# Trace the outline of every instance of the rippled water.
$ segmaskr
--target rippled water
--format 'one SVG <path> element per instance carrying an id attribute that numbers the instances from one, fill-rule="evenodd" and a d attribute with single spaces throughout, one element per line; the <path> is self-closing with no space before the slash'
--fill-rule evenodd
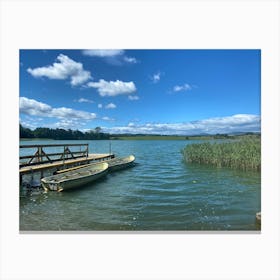
<path id="1" fill-rule="evenodd" d="M 53 192 L 44 193 L 38 192 L 28 193 L 21 191 L 20 208 L 20 230 L 40 230 L 44 231 L 55 230 L 87 231 L 102 230 L 195 230 L 255 230 L 260 229 L 255 221 L 255 213 L 261 210 L 261 182 L 260 173 L 236 171 L 224 168 L 220 169 L 207 166 L 184 163 L 180 150 L 192 141 L 117 141 L 111 141 L 113 152 L 120 156 L 132 154 L 136 156 L 137 165 L 129 169 L 110 174 L 105 178 L 81 189 L 59 193 Z M 110 141 L 90 141 L 90 153 L 104 153 L 109 152 Z M 71 143 L 76 141 L 54 141 L 58 143 Z M 55 143 L 49 141 L 41 141 L 40 143 Z"/>

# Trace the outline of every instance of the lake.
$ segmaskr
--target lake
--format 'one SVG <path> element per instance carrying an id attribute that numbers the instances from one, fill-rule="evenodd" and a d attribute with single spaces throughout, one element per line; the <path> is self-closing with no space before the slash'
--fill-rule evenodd
<path id="1" fill-rule="evenodd" d="M 255 220 L 255 214 L 261 210 L 261 174 L 256 172 L 247 172 L 195 164 L 184 163 L 181 151 L 187 144 L 196 143 L 202 141 L 166 140 L 148 140 L 80 141 L 59 141 L 47 140 L 45 141 L 21 141 L 21 144 L 89 143 L 89 153 L 109 153 L 110 145 L 113 153 L 118 156 L 135 155 L 137 163 L 135 167 L 109 174 L 105 178 L 79 189 L 57 193 L 53 192 L 44 193 L 40 191 L 28 192 L 21 189 L 20 196 L 20 231 L 116 231 L 120 230 L 131 231 L 167 231 L 240 230 L 260 230 Z"/>

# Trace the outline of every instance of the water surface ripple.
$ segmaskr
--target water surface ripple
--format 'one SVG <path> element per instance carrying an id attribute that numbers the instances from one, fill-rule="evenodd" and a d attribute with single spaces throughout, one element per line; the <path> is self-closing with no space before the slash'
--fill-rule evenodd
<path id="1" fill-rule="evenodd" d="M 80 189 L 66 192 L 30 193 L 21 192 L 20 207 L 20 229 L 29 231 L 68 230 L 80 231 L 111 230 L 158 230 L 162 231 L 167 230 L 253 230 L 259 229 L 255 221 L 255 213 L 260 210 L 261 185 L 260 174 L 255 172 L 243 172 L 224 168 L 220 169 L 207 166 L 192 164 L 185 164 L 182 159 L 181 149 L 192 141 L 111 141 L 112 151 L 120 156 L 132 154 L 136 156 L 137 165 L 132 168 L 111 174 L 95 183 Z M 89 141 L 91 153 L 103 153 L 109 151 L 110 141 Z M 76 141 L 55 141 L 57 143 L 71 143 Z M 54 141 L 42 141 L 40 143 L 53 143 Z M 25 140 L 24 144 L 29 144 Z"/>

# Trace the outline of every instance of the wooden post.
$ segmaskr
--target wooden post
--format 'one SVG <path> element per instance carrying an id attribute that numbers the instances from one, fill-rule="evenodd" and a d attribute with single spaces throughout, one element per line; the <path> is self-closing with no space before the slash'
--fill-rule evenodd
<path id="1" fill-rule="evenodd" d="M 63 159 L 63 166 L 65 169 L 65 158 L 66 146 L 64 145 Z"/>
<path id="2" fill-rule="evenodd" d="M 38 149 L 38 162 L 42 162 L 43 161 L 42 154 L 42 146 L 39 146 Z"/>

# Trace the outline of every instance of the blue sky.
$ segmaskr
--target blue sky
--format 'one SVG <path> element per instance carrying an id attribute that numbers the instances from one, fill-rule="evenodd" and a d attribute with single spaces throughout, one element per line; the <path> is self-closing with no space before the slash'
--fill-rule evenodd
<path id="1" fill-rule="evenodd" d="M 206 133 L 227 133 L 245 131 L 260 131 L 260 68 L 261 54 L 260 50 L 20 50 L 20 121 L 23 126 L 31 128 L 42 127 L 73 129 L 84 131 L 100 126 L 104 131 L 114 133 L 138 133 L 179 134 L 188 135 Z"/>

